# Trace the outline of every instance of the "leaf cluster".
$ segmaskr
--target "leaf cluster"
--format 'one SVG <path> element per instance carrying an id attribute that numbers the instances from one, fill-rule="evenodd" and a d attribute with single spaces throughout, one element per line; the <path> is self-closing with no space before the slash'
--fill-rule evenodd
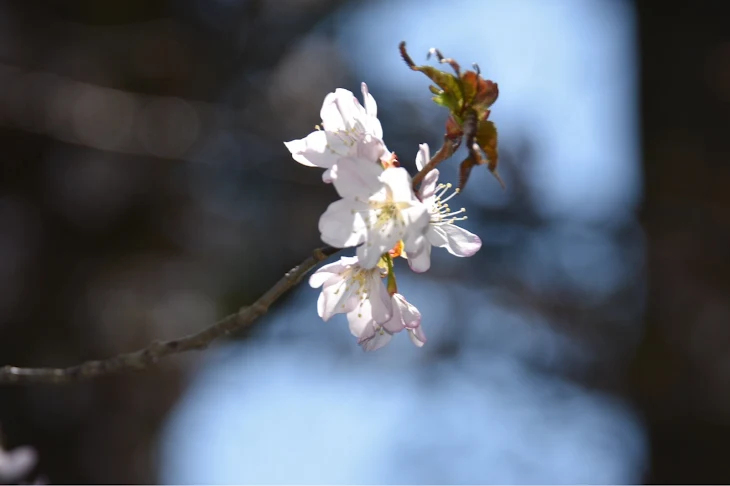
<path id="1" fill-rule="evenodd" d="M 405 42 L 401 42 L 399 48 L 402 57 L 410 69 L 424 73 L 434 84 L 429 87 L 434 96 L 432 101 L 450 110 L 450 115 L 446 122 L 446 136 L 456 148 L 464 141 L 469 155 L 460 163 L 460 190 L 465 186 L 473 167 L 477 165 L 485 165 L 504 188 L 504 185 L 497 171 L 498 157 L 496 125 L 489 119 L 491 105 L 497 100 L 499 92 L 497 83 L 483 78 L 479 67 L 475 64 L 472 70 L 462 71 L 460 65 L 453 59 L 444 57 L 437 48 L 430 49 L 427 57 L 435 56 L 441 64 L 449 64 L 455 74 L 448 73 L 427 65 L 416 65 L 406 51 Z"/>

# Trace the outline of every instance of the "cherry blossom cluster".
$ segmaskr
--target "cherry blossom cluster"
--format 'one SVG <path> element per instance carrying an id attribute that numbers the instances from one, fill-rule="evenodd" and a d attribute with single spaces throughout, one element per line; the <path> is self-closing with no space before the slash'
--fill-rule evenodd
<path id="1" fill-rule="evenodd" d="M 371 351 L 386 345 L 396 333 L 406 330 L 415 345 L 421 347 L 427 341 L 421 326 L 421 313 L 399 293 L 395 278 L 394 259 L 404 257 L 413 271 L 421 273 L 429 269 L 432 246 L 439 247 L 458 257 L 471 256 L 481 248 L 480 238 L 455 224 L 465 219 L 464 209 L 452 210 L 448 202 L 458 194 L 458 189 L 450 192 L 451 184 L 440 184 L 438 168 L 426 173 L 419 188 L 414 190 L 411 176 L 384 144 L 382 126 L 377 117 L 377 105 L 366 84 L 362 82 L 363 106 L 349 90 L 339 89 L 325 97 L 320 114 L 322 122 L 315 131 L 302 139 L 285 142 L 295 161 L 306 166 L 324 168 L 323 182 L 333 184 L 340 198 L 329 206 L 318 222 L 322 242 L 337 248 L 356 247 L 356 256 L 341 257 L 339 261 L 323 266 L 311 276 L 309 283 L 314 288 L 322 288 L 317 305 L 318 314 L 325 322 L 338 313 L 346 314 L 350 330 L 364 350 Z M 416 157 L 416 166 L 420 172 L 430 159 L 428 144 L 420 144 Z"/>

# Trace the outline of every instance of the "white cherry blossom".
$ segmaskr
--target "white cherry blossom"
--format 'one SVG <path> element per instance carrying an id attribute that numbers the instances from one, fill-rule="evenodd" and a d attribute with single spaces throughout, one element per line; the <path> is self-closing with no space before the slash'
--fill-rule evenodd
<path id="1" fill-rule="evenodd" d="M 451 195 L 445 196 L 452 184 L 438 184 L 439 173 L 438 169 L 433 169 L 424 178 L 418 192 L 419 197 L 428 209 L 430 220 L 424 239 L 420 240 L 418 247 L 412 250 L 406 249 L 406 253 L 410 267 L 417 272 L 426 272 L 430 267 L 430 256 L 432 246 L 443 247 L 450 253 L 458 257 L 465 257 L 472 256 L 481 248 L 482 242 L 478 236 L 454 224 L 466 219 L 464 207 L 453 212 L 448 203 L 452 198 L 458 194 L 458 188 Z M 417 170 L 422 170 L 430 157 L 428 144 L 421 144 L 416 159 Z"/>
<path id="2" fill-rule="evenodd" d="M 392 316 L 392 300 L 383 282 L 384 270 L 378 267 L 367 269 L 359 265 L 357 257 L 341 257 L 339 261 L 324 266 L 311 275 L 309 282 L 310 286 L 314 288 L 322 287 L 317 304 L 318 314 L 324 321 L 328 321 L 336 313 L 366 312 L 374 322 L 380 323 L 388 321 Z"/>
<path id="3" fill-rule="evenodd" d="M 359 338 L 358 343 L 366 351 L 373 351 L 387 345 L 396 333 L 407 330 L 412 342 L 419 347 L 425 344 L 426 338 L 420 325 L 421 321 L 421 315 L 417 308 L 411 304 L 399 293 L 395 293 L 392 297 L 392 318 L 380 324 L 373 318 L 368 307 L 364 306 L 360 309 L 349 312 L 347 316 L 352 333 Z"/>
<path id="4" fill-rule="evenodd" d="M 422 240 L 430 219 L 427 208 L 415 195 L 411 186 L 411 179 L 406 170 L 402 168 L 389 168 L 382 171 L 374 165 L 365 164 L 354 158 L 343 159 L 332 170 L 332 179 L 336 189 L 342 199 L 332 203 L 320 218 L 319 225 L 322 240 L 332 246 L 342 248 L 360 245 L 357 249 L 357 254 L 360 264 L 367 269 L 375 266 L 383 253 L 389 252 L 399 240 L 403 240 L 405 251 L 416 251 L 423 246 Z"/>
<path id="5" fill-rule="evenodd" d="M 327 183 L 331 182 L 331 170 L 341 157 L 354 156 L 376 165 L 380 159 L 388 159 L 390 154 L 382 140 L 383 136 L 382 126 L 377 117 L 377 104 L 369 92 L 366 84 L 362 83 L 361 87 L 364 101 L 363 107 L 351 91 L 339 88 L 326 96 L 321 109 L 322 129 L 318 129 L 302 139 L 285 142 L 285 146 L 289 149 L 295 161 L 307 166 L 325 168 L 322 179 Z"/>

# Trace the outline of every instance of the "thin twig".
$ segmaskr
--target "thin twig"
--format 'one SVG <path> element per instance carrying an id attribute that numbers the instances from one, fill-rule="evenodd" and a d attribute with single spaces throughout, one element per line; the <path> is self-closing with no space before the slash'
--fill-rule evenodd
<path id="1" fill-rule="evenodd" d="M 419 185 L 425 176 L 442 162 L 452 156 L 456 148 L 454 141 L 445 135 L 443 144 L 441 147 L 426 165 L 413 177 L 412 182 L 413 190 L 416 191 Z"/>
<path id="2" fill-rule="evenodd" d="M 164 357 L 193 350 L 201 350 L 207 348 L 211 342 L 221 337 L 246 328 L 253 324 L 256 319 L 268 311 L 269 307 L 290 289 L 298 284 L 309 270 L 340 249 L 330 247 L 323 247 L 314 251 L 312 255 L 288 272 L 257 300 L 249 306 L 243 307 L 239 311 L 196 333 L 168 341 L 156 341 L 144 348 L 128 353 L 120 354 L 106 359 L 89 361 L 65 368 L 29 368 L 6 366 L 0 368 L 0 383 L 9 384 L 24 384 L 37 383 L 58 384 L 81 381 L 116 372 L 135 369 L 145 369 Z"/>

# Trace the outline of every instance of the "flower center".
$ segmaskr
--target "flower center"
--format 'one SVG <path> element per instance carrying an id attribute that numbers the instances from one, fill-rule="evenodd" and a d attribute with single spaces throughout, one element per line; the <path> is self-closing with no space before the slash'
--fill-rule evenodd
<path id="1" fill-rule="evenodd" d="M 377 268 L 373 269 L 365 269 L 359 266 L 353 266 L 343 272 L 344 288 L 342 287 L 338 288 L 334 293 L 336 296 L 342 290 L 345 296 L 349 296 L 354 295 L 359 302 L 360 308 L 369 295 L 369 291 L 368 280 L 373 272 L 380 272 L 381 270 Z M 347 303 L 343 302 L 341 307 L 344 309 Z"/>
<path id="2" fill-rule="evenodd" d="M 358 307 L 358 317 L 362 317 L 362 308 L 365 301 L 370 297 L 370 289 L 368 284 L 373 274 L 376 273 L 381 274 L 382 272 L 380 268 L 368 269 L 364 269 L 358 266 L 349 270 L 349 274 L 346 278 L 346 292 L 353 288 L 355 285 L 354 296 L 359 300 Z"/>
<path id="3" fill-rule="evenodd" d="M 391 201 L 379 202 L 381 201 L 369 201 L 370 208 L 369 217 L 366 221 L 366 227 L 370 230 L 374 230 L 384 234 L 391 238 L 393 230 L 398 230 L 398 235 L 402 238 L 405 234 L 404 230 L 405 222 L 397 204 Z"/>
<path id="4" fill-rule="evenodd" d="M 436 188 L 432 205 L 429 211 L 431 218 L 430 224 L 435 225 L 452 224 L 457 221 L 462 221 L 467 219 L 465 207 L 457 211 L 453 211 L 447 202 L 460 193 L 458 187 L 454 192 L 447 196 L 445 195 L 452 186 L 451 182 L 446 184 L 439 184 Z"/>

